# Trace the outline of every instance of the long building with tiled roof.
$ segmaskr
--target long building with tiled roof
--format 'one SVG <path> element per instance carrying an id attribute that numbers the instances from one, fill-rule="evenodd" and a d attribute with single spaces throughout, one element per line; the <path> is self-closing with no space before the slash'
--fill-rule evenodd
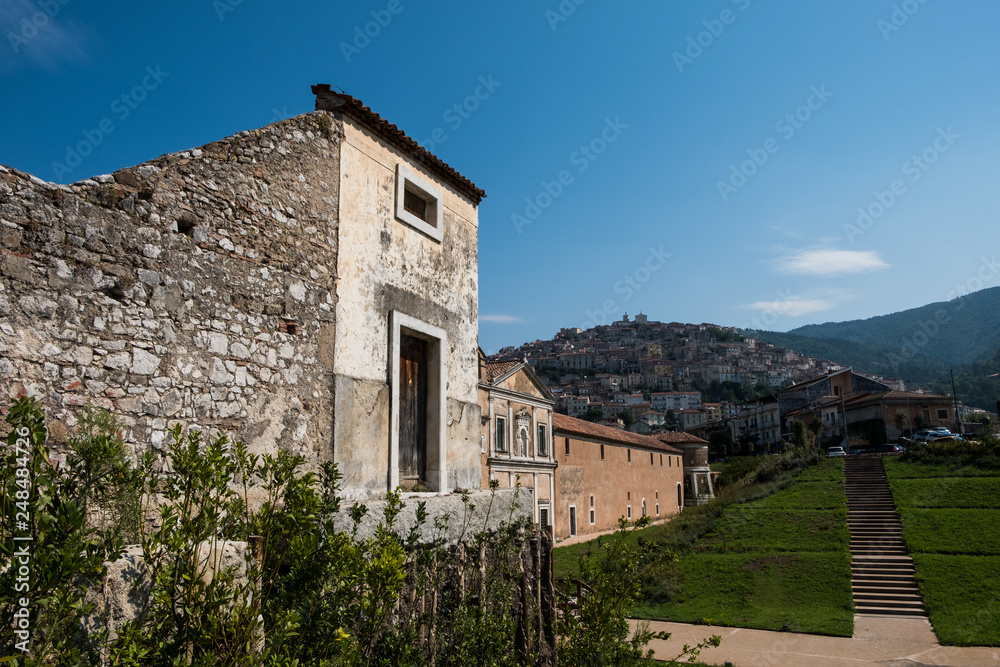
<path id="1" fill-rule="evenodd" d="M 652 437 L 608 427 L 559 414 L 553 414 L 554 444 L 557 466 L 555 473 L 556 489 L 556 513 L 553 525 L 555 537 L 559 539 L 616 530 L 620 516 L 632 522 L 646 515 L 653 521 L 669 519 L 684 507 L 683 454 L 677 447 Z"/>

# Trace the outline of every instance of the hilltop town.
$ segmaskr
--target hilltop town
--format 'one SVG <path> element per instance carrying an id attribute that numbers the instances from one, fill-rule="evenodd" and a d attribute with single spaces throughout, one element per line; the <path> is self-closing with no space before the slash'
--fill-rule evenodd
<path id="1" fill-rule="evenodd" d="M 609 425 L 632 426 L 621 422 L 621 413 L 628 411 L 636 423 L 643 423 L 654 429 L 668 422 L 671 414 L 682 431 L 718 419 L 736 417 L 738 403 L 844 367 L 831 361 L 801 355 L 791 350 L 743 336 L 736 328 L 705 324 L 667 323 L 656 321 L 641 313 L 632 318 L 626 313 L 621 320 L 589 329 L 562 328 L 553 340 L 540 340 L 500 350 L 493 360 L 523 359 L 545 379 L 558 400 L 556 409 L 576 418 L 587 415 Z M 595 410 L 601 411 L 600 420 L 596 419 Z"/>

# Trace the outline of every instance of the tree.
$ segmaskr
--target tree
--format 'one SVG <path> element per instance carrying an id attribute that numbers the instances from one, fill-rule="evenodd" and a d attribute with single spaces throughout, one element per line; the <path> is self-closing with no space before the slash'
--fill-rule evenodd
<path id="1" fill-rule="evenodd" d="M 808 429 L 812 437 L 813 446 L 820 446 L 820 439 L 825 430 L 825 425 L 822 420 L 814 416 L 808 425 Z"/>
<path id="2" fill-rule="evenodd" d="M 808 431 L 803 421 L 799 419 L 794 419 L 792 426 L 793 436 L 792 441 L 795 447 L 805 447 L 808 441 Z"/>
<path id="3" fill-rule="evenodd" d="M 635 424 L 635 419 L 631 410 L 625 409 L 619 413 L 618 417 L 623 421 L 625 428 L 630 427 L 634 422 Z"/>
<path id="4" fill-rule="evenodd" d="M 894 425 L 896 429 L 902 432 L 908 427 L 909 421 L 907 414 L 902 410 L 896 410 L 894 417 Z"/>
<path id="5" fill-rule="evenodd" d="M 596 422 L 601 421 L 604 417 L 603 411 L 599 408 L 590 407 L 587 411 L 583 417 L 584 420 L 592 422 Z"/>

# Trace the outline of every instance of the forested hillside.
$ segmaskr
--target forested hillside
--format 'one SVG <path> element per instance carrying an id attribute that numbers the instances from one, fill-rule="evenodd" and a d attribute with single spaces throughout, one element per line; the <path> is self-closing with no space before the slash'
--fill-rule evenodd
<path id="1" fill-rule="evenodd" d="M 892 314 L 861 320 L 802 326 L 787 333 L 818 339 L 834 339 L 894 348 L 898 353 L 907 348 L 950 364 L 966 364 L 989 358 L 1000 346 L 1000 286 L 976 292 L 947 302 L 940 302 Z"/>

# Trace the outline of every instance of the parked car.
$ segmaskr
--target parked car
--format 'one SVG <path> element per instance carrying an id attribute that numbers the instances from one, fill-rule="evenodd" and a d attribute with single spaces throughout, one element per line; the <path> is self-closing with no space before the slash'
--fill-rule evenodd
<path id="1" fill-rule="evenodd" d="M 835 446 L 827 449 L 827 457 L 843 457 L 847 456 L 847 454 L 842 446 Z"/>

